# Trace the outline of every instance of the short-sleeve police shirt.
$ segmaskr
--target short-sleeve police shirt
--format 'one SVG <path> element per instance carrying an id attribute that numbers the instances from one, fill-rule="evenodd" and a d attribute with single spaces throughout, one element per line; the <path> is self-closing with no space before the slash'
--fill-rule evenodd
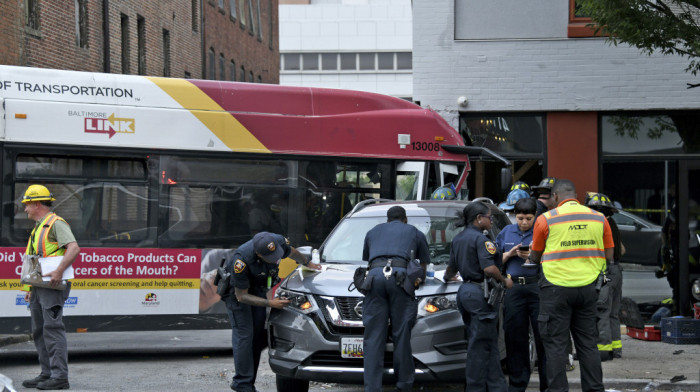
<path id="1" fill-rule="evenodd" d="M 370 230 L 365 237 L 363 251 L 363 260 L 370 262 L 377 258 L 384 257 L 388 258 L 397 257 L 407 261 L 411 260 L 411 251 L 414 251 L 413 257 L 418 259 L 423 263 L 430 263 L 430 256 L 426 238 L 424 234 L 412 225 L 403 223 L 402 221 L 395 220 L 393 221 L 379 224 Z"/>
<path id="2" fill-rule="evenodd" d="M 227 269 L 231 274 L 231 283 L 235 288 L 244 289 L 249 289 L 249 293 L 263 297 L 267 289 L 267 279 L 269 275 L 275 283 L 278 278 L 278 265 L 268 263 L 258 257 L 255 252 L 252 239 L 239 247 L 232 256 L 230 263 L 227 263 Z M 274 234 L 276 245 L 283 249 L 282 259 L 288 257 L 291 252 L 291 247 L 288 240 L 281 235 Z"/>
<path id="3" fill-rule="evenodd" d="M 488 267 L 494 265 L 498 265 L 500 262 L 496 245 L 493 241 L 489 240 L 479 229 L 472 225 L 468 225 L 466 229 L 460 233 L 453 239 L 450 254 L 449 267 L 458 270 L 464 280 L 482 280 L 484 277 L 483 270 Z"/>

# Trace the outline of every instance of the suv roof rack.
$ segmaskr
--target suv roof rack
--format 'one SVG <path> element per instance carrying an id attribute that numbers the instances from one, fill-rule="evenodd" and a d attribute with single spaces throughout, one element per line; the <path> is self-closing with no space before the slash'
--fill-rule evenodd
<path id="1" fill-rule="evenodd" d="M 380 199 L 372 199 L 364 200 L 356 204 L 351 211 L 350 214 L 352 214 L 362 209 L 371 204 L 379 203 L 394 202 L 397 200 L 378 198 Z"/>

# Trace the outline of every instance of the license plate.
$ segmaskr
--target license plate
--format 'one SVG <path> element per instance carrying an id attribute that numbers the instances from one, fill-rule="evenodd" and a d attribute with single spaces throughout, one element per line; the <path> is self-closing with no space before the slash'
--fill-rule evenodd
<path id="1" fill-rule="evenodd" d="M 340 346 L 341 354 L 341 358 L 363 358 L 363 338 L 341 338 Z"/>

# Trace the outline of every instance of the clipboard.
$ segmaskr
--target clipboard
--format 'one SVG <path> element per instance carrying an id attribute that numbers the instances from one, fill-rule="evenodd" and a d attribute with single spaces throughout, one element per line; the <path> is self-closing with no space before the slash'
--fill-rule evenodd
<path id="1" fill-rule="evenodd" d="M 63 259 L 63 256 L 57 256 L 55 257 L 51 257 L 39 258 L 39 262 L 41 266 L 42 274 L 46 274 L 56 270 L 60 263 Z M 64 270 L 62 278 L 64 280 L 74 279 L 74 269 L 72 265 Z M 51 280 L 51 278 L 46 276 L 42 276 L 43 281 L 47 282 Z"/>

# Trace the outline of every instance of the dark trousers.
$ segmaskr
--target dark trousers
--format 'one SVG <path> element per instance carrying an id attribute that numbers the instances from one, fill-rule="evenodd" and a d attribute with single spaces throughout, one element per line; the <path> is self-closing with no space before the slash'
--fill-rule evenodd
<path id="1" fill-rule="evenodd" d="M 483 296 L 483 289 L 480 284 L 464 283 L 459 288 L 457 299 L 458 307 L 462 315 L 468 337 L 468 346 L 466 364 L 466 391 L 473 392 L 487 391 L 492 392 L 506 391 L 507 387 L 500 363 L 500 355 L 498 347 L 498 306 L 489 306 Z"/>
<path id="2" fill-rule="evenodd" d="M 225 302 L 232 329 L 232 344 L 235 372 L 231 385 L 233 390 L 249 392 L 255 391 L 254 385 L 262 350 L 267 347 L 267 339 L 265 327 L 266 308 L 244 304 L 229 299 Z"/>
<path id="3" fill-rule="evenodd" d="M 608 269 L 607 274 L 609 282 L 600 289 L 597 306 L 598 308 L 598 327 L 599 335 L 597 345 L 599 351 L 610 352 L 616 349 L 621 349 L 620 327 L 619 314 L 621 298 L 622 272 L 619 265 L 615 264 L 611 264 Z"/>
<path id="4" fill-rule="evenodd" d="M 524 285 L 516 284 L 506 292 L 504 303 L 504 330 L 509 378 L 509 392 L 526 391 L 529 382 L 531 373 L 529 357 L 529 332 L 531 327 L 534 336 L 539 368 L 539 386 L 541 391 L 545 391 L 547 387 L 545 350 L 540 337 L 537 319 L 539 312 L 539 288 L 536 282 Z"/>
<path id="5" fill-rule="evenodd" d="M 384 356 L 387 338 L 389 318 L 391 321 L 392 337 L 394 346 L 393 364 L 397 390 L 405 391 L 411 391 L 415 375 L 415 369 L 411 347 L 411 331 L 415 323 L 417 312 L 417 305 L 415 299 L 411 297 L 400 287 L 396 285 L 394 275 L 387 279 L 383 275 L 381 267 L 370 270 L 372 285 L 363 302 L 364 349 L 364 379 L 365 391 L 381 391 L 384 365 Z M 394 268 L 395 272 L 405 272 L 405 268 Z"/>
<path id="6" fill-rule="evenodd" d="M 538 317 L 539 329 L 545 349 L 547 361 L 547 369 L 548 391 L 556 392 L 561 391 L 568 391 L 568 383 L 565 366 L 567 358 L 566 348 L 570 330 L 573 337 L 580 367 L 582 391 L 604 391 L 601 364 L 596 342 L 598 338 L 596 305 L 598 296 L 594 283 L 580 287 L 567 287 L 548 285 L 540 288 L 540 312 Z"/>
<path id="7" fill-rule="evenodd" d="M 67 365 L 68 359 L 67 341 L 65 331 L 65 326 L 62 320 L 63 314 L 63 306 L 70 293 L 71 284 L 67 281 L 67 288 L 63 290 L 56 290 L 32 286 L 30 304 L 31 322 L 33 339 L 38 355 L 42 375 L 57 379 L 68 379 L 68 369 Z"/>

